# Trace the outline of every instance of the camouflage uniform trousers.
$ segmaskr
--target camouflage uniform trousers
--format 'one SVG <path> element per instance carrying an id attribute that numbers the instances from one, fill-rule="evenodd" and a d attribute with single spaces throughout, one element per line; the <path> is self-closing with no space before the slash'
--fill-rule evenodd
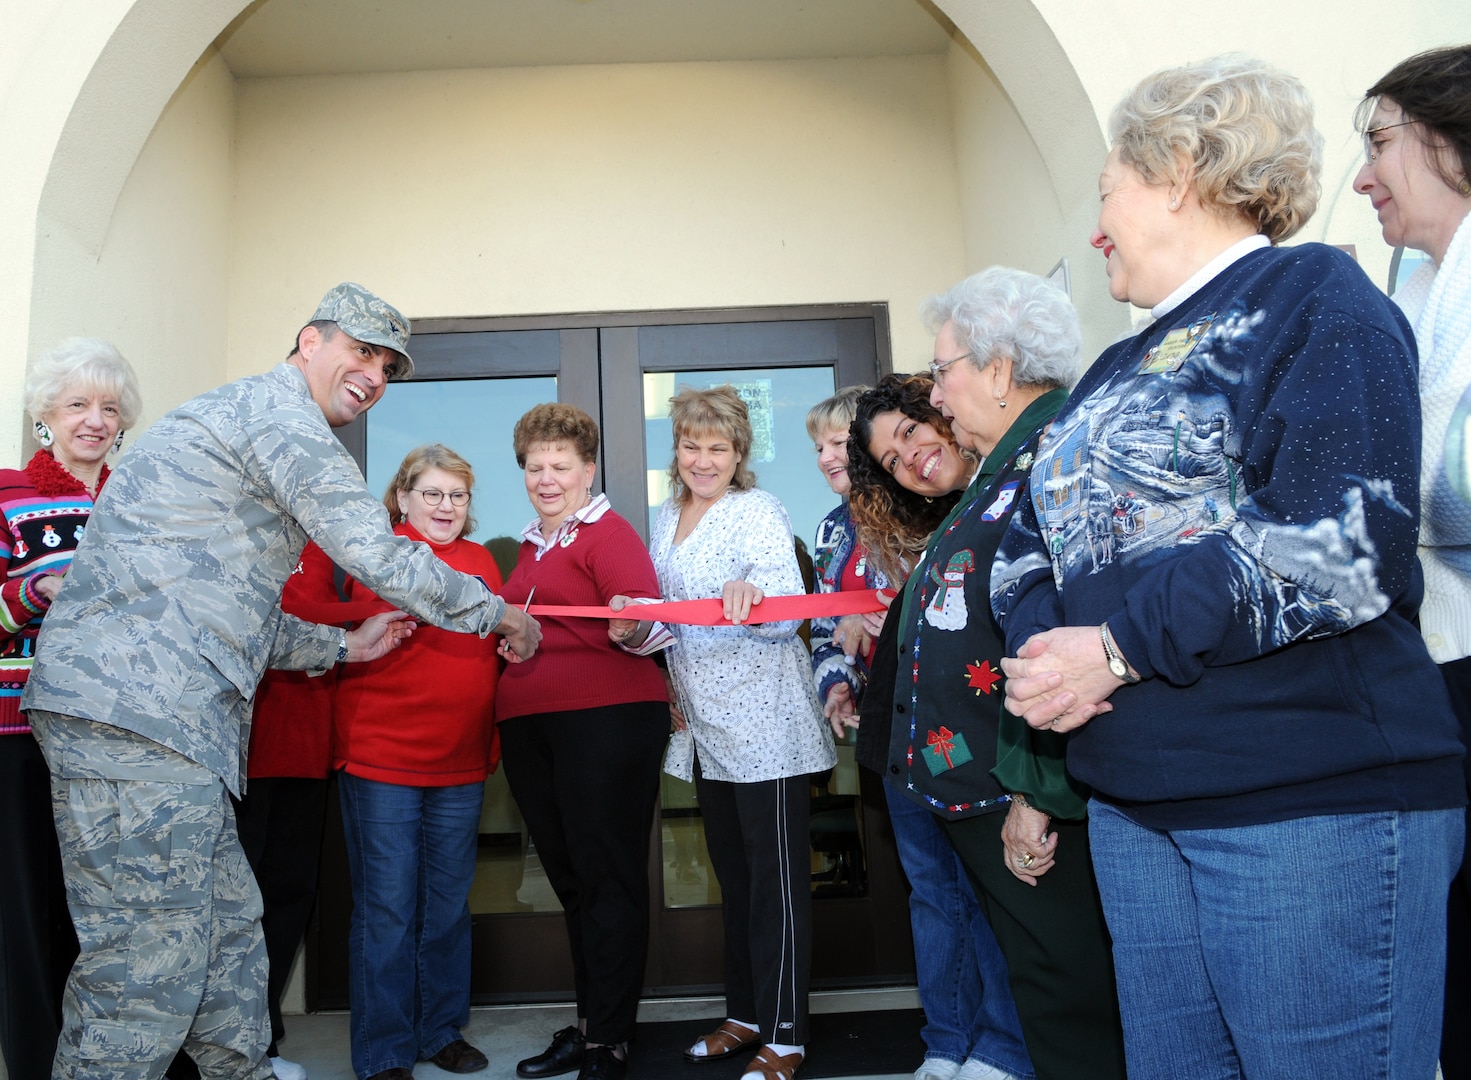
<path id="1" fill-rule="evenodd" d="M 82 949 L 63 997 L 63 1028 L 52 1072 L 56 1080 L 158 1080 L 181 1046 L 197 1061 L 202 1077 L 262 1080 L 272 1075 L 268 1058 L 267 957 L 262 934 L 262 900 L 237 835 L 233 810 L 220 779 L 201 766 L 156 743 L 119 728 L 54 713 L 30 711 L 30 719 L 48 763 L 68 901 Z"/>

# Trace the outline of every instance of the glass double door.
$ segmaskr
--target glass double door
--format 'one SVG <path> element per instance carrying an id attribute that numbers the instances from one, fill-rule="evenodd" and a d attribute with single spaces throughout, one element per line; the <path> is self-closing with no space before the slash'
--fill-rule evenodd
<path id="1" fill-rule="evenodd" d="M 415 325 L 415 380 L 393 386 L 378 405 L 341 434 L 364 468 L 370 491 L 383 491 L 407 451 L 426 442 L 443 442 L 470 461 L 476 473 L 473 539 L 486 545 L 508 575 L 525 525 L 534 517 L 512 449 L 513 424 L 534 403 L 557 400 L 578 405 L 599 421 L 603 437 L 596 486 L 644 536 L 667 493 L 672 441 L 667 402 L 681 386 L 733 385 L 749 405 L 754 437 L 751 463 L 761 486 L 783 500 L 799 540 L 808 541 L 835 499 L 817 470 L 805 412 L 840 386 L 871 382 L 888 366 L 887 321 L 880 305 L 845 305 L 841 307 L 584 317 L 555 320 L 441 320 Z M 814 986 L 890 985 L 913 980 L 906 898 L 877 778 L 857 770 L 851 744 L 839 746 L 839 765 L 812 785 L 812 885 L 815 905 Z M 560 909 L 505 780 L 498 772 L 487 781 L 476 879 L 472 889 L 474 998 L 479 1003 L 570 999 L 573 978 Z M 646 987 L 653 994 L 709 992 L 722 983 L 720 891 L 709 862 L 694 787 L 664 775 L 649 865 L 653 910 Z M 346 927 L 352 901 L 334 800 L 328 828 L 318 917 L 308 944 L 308 1006 L 342 1008 L 346 1002 Z"/>

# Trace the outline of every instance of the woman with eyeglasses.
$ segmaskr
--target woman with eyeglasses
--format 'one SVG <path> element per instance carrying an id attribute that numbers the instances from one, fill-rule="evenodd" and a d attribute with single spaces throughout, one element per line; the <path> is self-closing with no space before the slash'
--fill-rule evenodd
<path id="1" fill-rule="evenodd" d="M 581 1080 L 621 1080 L 628 1071 L 628 1044 L 633 1036 L 649 936 L 648 858 L 660 771 L 671 723 L 665 680 L 652 655 L 673 641 L 662 623 L 631 618 L 606 621 L 580 618 L 547 618 L 541 647 L 531 661 L 503 671 L 496 705 L 507 780 L 551 887 L 561 903 L 572 957 L 577 1021 L 555 1032 L 546 1050 L 516 1064 L 517 1076 L 534 1080 L 575 1072 Z M 659 598 L 659 580 L 636 529 L 593 489 L 600 438 L 597 423 L 581 409 L 565 403 L 537 404 L 516 422 L 513 437 L 515 454 L 535 516 L 522 532 L 517 562 L 502 593 L 510 604 L 624 607 Z"/>
<path id="2" fill-rule="evenodd" d="M 487 1057 L 462 1037 L 469 1019 L 471 922 L 468 898 L 475 870 L 484 781 L 500 759 L 493 718 L 499 660 L 478 638 L 420 624 L 405 645 L 377 661 L 347 666 L 339 680 L 334 707 L 334 751 L 353 895 L 349 935 L 350 1035 L 352 1066 L 359 1080 L 410 1080 L 413 1064 L 424 1059 L 453 1074 L 486 1069 Z M 493 591 L 500 592 L 501 576 L 489 552 L 464 537 L 475 529 L 469 506 L 475 478 L 468 462 L 444 445 L 430 444 L 408 453 L 383 497 L 396 533 L 426 545 L 455 570 L 479 576 Z M 354 601 L 375 598 L 368 589 L 349 579 L 347 597 Z"/>
<path id="3" fill-rule="evenodd" d="M 1082 801 L 1063 769 L 1064 740 L 1048 734 L 1032 735 L 1002 710 L 1004 639 L 989 610 L 989 580 L 995 550 L 1027 492 L 1035 448 L 1076 376 L 1080 341 L 1076 312 L 1063 294 L 1035 275 L 993 267 L 926 301 L 922 314 L 936 338 L 930 377 L 910 377 L 900 401 L 861 402 L 854 440 L 869 449 L 850 470 L 860 537 L 895 531 L 884 522 L 908 502 L 911 514 L 946 506 L 910 561 L 913 568 L 883 627 L 880 650 L 897 656 L 900 676 L 880 711 L 864 707 L 860 739 L 878 729 L 885 736 L 877 752 L 901 858 L 914 889 L 911 904 L 923 1002 L 926 965 L 940 988 L 947 982 L 935 968 L 939 942 L 952 941 L 953 910 L 969 911 L 971 962 L 981 972 L 978 988 L 949 976 L 959 995 L 969 989 L 981 1006 L 959 1077 L 988 1076 L 978 1065 L 1005 1065 L 1007 1074 L 1054 1078 L 1123 1076 L 1123 1054 L 1108 938 L 1092 875 Z M 920 476 L 944 477 L 943 462 L 928 470 L 932 433 L 947 433 L 976 465 L 948 484 L 959 497 L 916 505 Z M 926 1060 L 930 1076 L 945 1080 L 944 1062 Z"/>
<path id="4" fill-rule="evenodd" d="M 1419 610 L 1420 629 L 1432 658 L 1437 662 L 1459 720 L 1463 743 L 1471 745 L 1471 454 L 1471 260 L 1471 91 L 1471 44 L 1428 51 L 1401 62 L 1369 89 L 1356 117 L 1365 142 L 1365 161 L 1353 188 L 1372 200 L 1387 243 L 1425 252 L 1430 258 L 1392 297 L 1412 324 L 1419 351 L 1419 392 L 1422 417 L 1418 556 L 1425 577 L 1425 594 Z M 1447 1079 L 1471 1077 L 1471 1035 L 1463 1021 L 1471 1004 L 1471 865 L 1464 860 L 1451 888 L 1448 931 L 1449 943 L 1441 1065 Z M 1466 758 L 1467 778 L 1471 784 L 1471 757 Z"/>
<path id="5" fill-rule="evenodd" d="M 1113 111 L 1093 246 L 1103 254 L 1112 297 L 1152 311 L 1149 325 L 1110 346 L 1082 377 L 1036 452 L 1030 499 L 1018 508 L 991 572 L 991 605 L 1006 633 L 1006 707 L 1036 728 L 1068 733 L 1067 770 L 1093 790 L 1087 813 L 1094 869 L 1111 935 L 1130 1080 L 1188 1077 L 1432 1077 L 1438 1053 L 1447 889 L 1461 857 L 1467 794 L 1455 715 L 1415 623 L 1423 582 L 1415 552 L 1420 516 L 1420 377 L 1409 323 L 1347 254 L 1319 243 L 1278 246 L 1304 226 L 1318 201 L 1321 146 L 1302 82 L 1250 56 L 1223 56 L 1146 76 Z"/>

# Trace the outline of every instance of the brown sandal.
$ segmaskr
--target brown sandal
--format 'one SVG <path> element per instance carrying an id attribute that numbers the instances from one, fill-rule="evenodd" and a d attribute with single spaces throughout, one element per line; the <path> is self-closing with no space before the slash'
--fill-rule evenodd
<path id="1" fill-rule="evenodd" d="M 745 1050 L 761 1045 L 760 1033 L 731 1022 L 727 1020 L 716 1030 L 702 1037 L 707 1053 L 702 1055 L 693 1053 L 687 1049 L 683 1056 L 686 1061 L 692 1063 L 701 1063 L 726 1059 Z"/>
<path id="2" fill-rule="evenodd" d="M 801 1052 L 783 1056 L 779 1056 L 768 1046 L 763 1045 L 746 1069 L 743 1077 L 759 1076 L 764 1080 L 792 1080 L 804 1061 L 805 1055 Z"/>

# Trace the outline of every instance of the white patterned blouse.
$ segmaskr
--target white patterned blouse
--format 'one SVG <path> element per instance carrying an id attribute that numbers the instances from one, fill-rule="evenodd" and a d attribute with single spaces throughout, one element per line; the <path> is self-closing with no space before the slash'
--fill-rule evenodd
<path id="1" fill-rule="evenodd" d="M 694 753 L 706 778 L 745 784 L 821 771 L 836 763 L 832 738 L 815 695 L 809 654 L 797 634 L 798 622 L 788 621 L 736 627 L 670 626 L 677 640 L 666 653 L 678 702 L 689 728 L 672 736 L 664 769 L 680 779 L 692 780 Z M 787 512 L 775 497 L 758 489 L 731 491 L 712 505 L 681 544 L 673 543 L 681 509 L 670 500 L 662 505 L 649 543 L 663 598 L 670 600 L 720 598 L 726 581 L 747 580 L 772 596 L 804 593 Z"/>

